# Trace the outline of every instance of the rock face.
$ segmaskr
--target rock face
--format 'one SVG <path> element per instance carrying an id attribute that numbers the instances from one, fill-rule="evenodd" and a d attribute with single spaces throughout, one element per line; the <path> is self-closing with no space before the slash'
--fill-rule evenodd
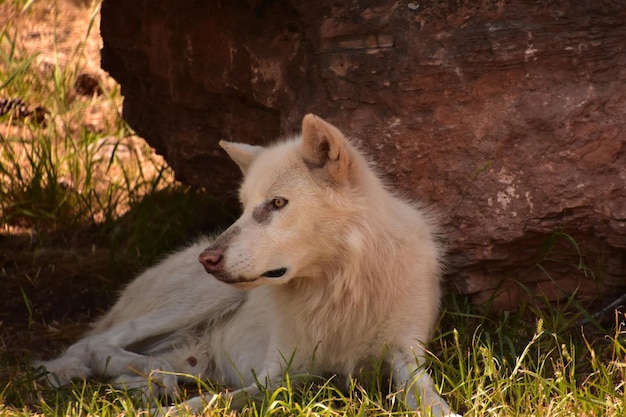
<path id="1" fill-rule="evenodd" d="M 105 0 L 102 6 L 103 67 L 120 82 L 125 99 L 124 115 L 132 127 L 167 158 L 181 180 L 217 193 L 231 193 L 241 176 L 216 143 L 220 139 L 262 144 L 297 131 L 303 114 L 311 111 L 329 120 L 367 149 L 390 184 L 408 197 L 417 197 L 440 214 L 450 254 L 448 281 L 454 291 L 473 295 L 476 303 L 492 302 L 497 309 L 516 305 L 526 294 L 539 292 L 551 300 L 579 296 L 615 295 L 626 286 L 626 11 L 620 1 L 426 1 L 370 0 L 352 1 L 240 0 L 201 2 L 186 0 Z"/>

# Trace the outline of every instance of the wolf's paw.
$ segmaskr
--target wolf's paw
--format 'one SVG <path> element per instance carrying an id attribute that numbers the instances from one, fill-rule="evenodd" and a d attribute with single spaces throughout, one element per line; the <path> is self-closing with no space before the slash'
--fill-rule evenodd
<path id="1" fill-rule="evenodd" d="M 175 375 L 163 372 L 153 371 L 148 375 L 120 375 L 113 381 L 113 385 L 118 388 L 134 391 L 139 394 L 144 398 L 150 400 L 164 396 L 171 398 L 176 398 L 179 393 L 178 388 L 177 379 Z"/>
<path id="2" fill-rule="evenodd" d="M 220 398 L 220 394 L 209 395 L 195 397 L 174 406 L 152 408 L 149 412 L 149 416 L 162 417 L 172 417 L 180 415 L 189 415 L 190 410 L 194 414 L 211 409 L 215 403 Z"/>
<path id="3" fill-rule="evenodd" d="M 149 416 L 152 417 L 175 417 L 179 415 L 178 409 L 174 406 L 170 406 L 166 407 L 161 407 L 151 408 L 148 412 Z"/>
<path id="4" fill-rule="evenodd" d="M 37 370 L 45 371 L 39 379 L 45 381 L 50 385 L 54 387 L 58 387 L 69 384 L 73 379 L 87 379 L 92 375 L 92 371 L 80 358 L 69 356 L 63 356 L 49 361 L 34 362 L 31 366 Z"/>

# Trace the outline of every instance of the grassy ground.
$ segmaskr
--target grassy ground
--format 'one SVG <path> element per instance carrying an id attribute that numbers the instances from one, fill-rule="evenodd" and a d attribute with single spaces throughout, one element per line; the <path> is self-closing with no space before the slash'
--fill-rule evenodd
<path id="1" fill-rule="evenodd" d="M 0 305 L 0 416 L 37 415 L 133 415 L 141 413 L 137 398 L 95 381 L 55 390 L 39 384 L 28 366 L 30 359 L 52 356 L 77 338 L 110 303 L 121 285 L 164 253 L 199 233 L 219 228 L 229 221 L 228 204 L 176 183 L 168 166 L 120 119 L 121 98 L 118 86 L 99 69 L 98 54 L 99 49 L 97 4 L 74 1 L 41 2 L 13 0 L 0 2 Z M 626 416 L 624 390 L 626 339 L 623 314 L 619 312 L 602 322 L 594 321 L 573 299 L 559 306 L 542 305 L 540 300 L 514 312 L 487 314 L 461 297 L 449 296 L 432 349 L 430 371 L 453 408 L 470 416 Z M 246 415 L 319 415 L 328 416 L 401 415 L 404 411 L 380 381 L 339 390 L 327 379 L 320 378 L 302 389 L 294 389 L 287 380 L 283 387 L 240 413 Z M 217 400 L 208 415 L 233 415 L 227 405 Z M 201 383 L 187 387 L 190 393 L 215 389 Z"/>

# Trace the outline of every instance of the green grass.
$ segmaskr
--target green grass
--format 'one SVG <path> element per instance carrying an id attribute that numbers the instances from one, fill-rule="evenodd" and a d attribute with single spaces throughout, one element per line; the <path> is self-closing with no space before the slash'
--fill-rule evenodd
<path id="1" fill-rule="evenodd" d="M 42 105 L 48 113 L 42 122 L 8 113 L 0 118 L 0 227 L 9 233 L 28 234 L 32 242 L 22 250 L 29 252 L 25 259 L 4 263 L 0 272 L 3 287 L 16 283 L 7 306 L 21 315 L 0 345 L 30 333 L 45 333 L 62 326 L 41 313 L 44 299 L 58 297 L 57 310 L 71 294 L 53 288 L 46 280 L 61 268 L 60 264 L 37 263 L 38 256 L 51 246 L 72 246 L 73 236 L 79 236 L 76 253 L 70 263 L 81 283 L 70 288 L 101 289 L 104 282 L 112 293 L 121 283 L 116 276 L 130 277 L 137 270 L 153 262 L 158 256 L 199 232 L 213 229 L 227 221 L 229 211 L 222 202 L 174 182 L 172 171 L 145 146 L 128 139 L 134 135 L 118 113 L 122 99 L 117 85 L 101 81 L 102 94 L 86 98 L 75 93 L 74 84 L 85 66 L 84 46 L 90 31 L 94 30 L 93 19 L 87 32 L 61 60 L 55 43 L 48 64 L 41 66 L 38 54 L 28 53 L 19 42 L 20 28 L 8 23 L 0 32 L 0 98 L 22 98 L 26 103 Z M 623 316 L 619 312 L 607 330 L 597 322 L 581 325 L 590 316 L 573 297 L 557 307 L 539 302 L 522 306 L 515 312 L 488 313 L 474 308 L 466 297 L 449 296 L 427 364 L 443 395 L 454 409 L 469 416 L 626 416 L 625 403 L 626 336 Z M 13 344 L 0 359 L 0 370 L 5 372 L 0 381 L 0 416 L 42 415 L 47 416 L 142 415 L 141 403 L 133 394 L 91 381 L 55 390 L 37 383 L 27 361 L 39 352 L 18 353 Z M 396 395 L 381 387 L 380 377 L 365 385 L 353 380 L 347 390 L 335 387 L 335 379 L 319 378 L 302 387 L 295 387 L 287 377 L 282 388 L 268 393 L 240 413 L 246 416 L 388 416 L 405 414 Z M 540 260 L 576 262 L 579 269 L 588 271 L 574 239 L 559 231 L 538 250 Z M 84 121 L 94 108 L 110 109 L 97 129 Z M 216 398 L 208 415 L 233 415 L 227 403 Z M 188 395 L 214 392 L 219 389 L 199 380 L 197 386 L 188 386 Z M 8 3 L 27 14 L 38 5 L 35 1 L 17 1 Z M 569 243 L 575 256 L 563 256 L 555 251 L 557 241 Z M 100 247 L 107 248 L 103 267 L 93 265 Z M 0 320 L 0 335 L 12 323 Z M 37 350 L 41 338 L 28 345 Z M 205 217 L 193 214 L 209 211 Z M 84 315 L 70 315 L 67 321 Z"/>
<path id="2" fill-rule="evenodd" d="M 619 328 L 600 337 L 600 328 L 580 328 L 578 323 L 582 316 L 573 312 L 557 314 L 522 309 L 514 315 L 504 313 L 487 318 L 476 314 L 470 304 L 464 301 L 450 305 L 441 322 L 442 330 L 431 346 L 430 370 L 450 404 L 468 416 L 624 416 L 624 394 L 626 339 L 623 330 Z M 353 380 L 348 390 L 335 388 L 332 379 L 319 378 L 298 389 L 287 378 L 282 388 L 265 394 L 260 400 L 240 412 L 247 416 L 293 415 L 347 416 L 404 415 L 394 395 L 374 387 L 365 388 Z M 30 387 L 32 400 L 27 404 L 14 397 L 10 415 L 19 415 L 26 409 L 47 415 L 134 415 L 141 412 L 141 405 L 131 393 L 92 383 L 54 391 L 40 386 L 27 377 L 15 383 Z M 227 403 L 216 399 L 209 415 L 232 415 Z M 192 392 L 214 393 L 216 388 L 199 382 L 197 387 L 190 387 Z M 13 386 L 8 389 L 23 391 L 29 388 Z M 451 298 L 452 303 L 463 299 Z"/>
<path id="3" fill-rule="evenodd" d="M 589 325 L 583 328 L 580 323 L 588 316 L 583 312 L 570 309 L 560 311 L 547 306 L 542 311 L 523 306 L 515 314 L 503 313 L 488 318 L 476 315 L 468 304 L 455 304 L 445 316 L 442 329 L 452 329 L 440 337 L 436 346 L 437 358 L 433 358 L 434 367 L 452 381 L 447 383 L 450 391 L 461 395 L 462 405 L 469 415 L 493 415 L 504 416 L 527 415 L 543 416 L 624 415 L 624 380 L 626 335 L 619 325 L 612 331 Z"/>

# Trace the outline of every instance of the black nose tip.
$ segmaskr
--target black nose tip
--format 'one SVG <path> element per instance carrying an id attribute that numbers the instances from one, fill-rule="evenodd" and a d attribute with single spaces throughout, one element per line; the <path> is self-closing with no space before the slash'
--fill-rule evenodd
<path id="1" fill-rule="evenodd" d="M 277 278 L 281 277 L 287 272 L 287 268 L 279 268 L 277 269 L 268 271 L 261 275 L 264 277 L 273 278 Z"/>

